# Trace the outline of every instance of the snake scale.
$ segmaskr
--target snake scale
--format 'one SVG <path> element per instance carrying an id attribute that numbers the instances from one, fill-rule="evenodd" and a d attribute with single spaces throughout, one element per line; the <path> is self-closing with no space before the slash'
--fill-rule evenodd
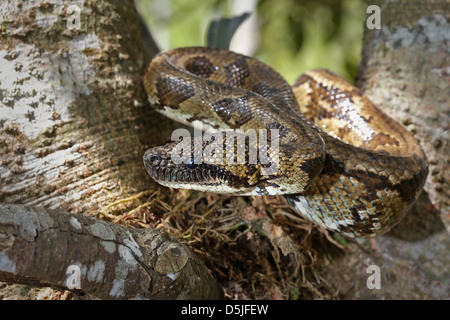
<path id="1" fill-rule="evenodd" d="M 327 229 L 353 237 L 372 237 L 385 233 L 398 223 L 419 196 L 428 172 L 426 156 L 418 143 L 406 129 L 380 110 L 355 87 L 337 75 L 325 69 L 308 70 L 296 80 L 292 87 L 275 70 L 256 59 L 221 49 L 198 47 L 187 47 L 161 52 L 152 59 L 144 77 L 144 86 L 151 104 L 159 112 L 172 119 L 191 126 L 202 124 L 202 129 L 214 132 L 213 138 L 196 138 L 173 142 L 147 150 L 144 156 L 144 164 L 151 177 L 164 186 L 238 195 L 284 195 L 287 202 L 297 213 Z M 227 148 L 219 143 L 227 140 L 226 132 L 236 132 L 236 136 L 255 131 L 258 139 L 266 129 L 266 140 L 244 138 L 244 152 L 224 162 L 224 155 L 238 153 L 239 143 L 229 142 Z M 250 162 L 249 152 L 256 148 L 262 157 L 257 161 Z M 182 162 L 172 160 L 175 153 L 181 157 L 189 151 L 193 153 Z M 209 161 L 200 161 L 193 156 L 198 150 Z M 213 152 L 205 152 L 213 143 L 217 143 Z M 259 149 L 262 141 L 266 141 L 264 149 Z M 217 146 L 222 146 L 223 154 L 217 151 Z"/>

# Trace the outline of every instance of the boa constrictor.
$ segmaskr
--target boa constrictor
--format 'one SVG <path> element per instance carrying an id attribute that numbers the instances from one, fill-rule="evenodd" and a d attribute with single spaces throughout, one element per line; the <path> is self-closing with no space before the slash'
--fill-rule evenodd
<path id="1" fill-rule="evenodd" d="M 151 60 L 144 77 L 144 85 L 151 104 L 156 110 L 170 118 L 191 126 L 202 124 L 202 128 L 214 133 L 210 139 L 199 137 L 177 141 L 147 150 L 144 156 L 144 163 L 147 171 L 153 179 L 165 186 L 239 195 L 267 195 L 282 194 L 296 212 L 325 228 L 355 237 L 371 237 L 384 233 L 398 223 L 418 197 L 428 174 L 427 160 L 421 147 L 407 130 L 376 107 L 355 87 L 340 77 L 324 69 L 308 71 L 299 77 L 291 88 L 275 70 L 258 60 L 222 49 L 192 47 L 176 49 L 160 53 Z M 244 146 L 228 141 L 228 147 L 219 143 L 225 141 L 230 130 L 234 130 L 236 136 L 244 135 Z M 266 131 L 266 139 L 252 140 L 247 137 L 246 132 L 255 132 L 259 139 Z M 251 163 L 249 153 L 256 149 L 262 157 Z M 192 156 L 198 149 L 203 157 L 200 161 Z M 224 161 L 224 154 L 232 154 L 230 161 Z M 175 153 L 185 161 L 173 161 Z M 237 155 L 238 149 L 245 151 Z M 207 150 L 215 142 L 215 147 Z"/>

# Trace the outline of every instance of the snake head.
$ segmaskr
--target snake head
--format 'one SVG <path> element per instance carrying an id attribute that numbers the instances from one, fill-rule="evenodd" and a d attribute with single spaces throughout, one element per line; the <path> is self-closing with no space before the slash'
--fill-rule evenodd
<path id="1" fill-rule="evenodd" d="M 227 163 L 213 153 L 210 153 L 207 159 L 203 159 L 204 154 L 211 142 L 202 139 L 190 138 L 185 138 L 179 141 L 148 149 L 145 153 L 143 159 L 146 170 L 151 177 L 158 183 L 167 187 L 189 189 L 219 193 L 247 194 L 253 191 L 259 179 L 259 167 L 255 165 L 232 163 Z"/>

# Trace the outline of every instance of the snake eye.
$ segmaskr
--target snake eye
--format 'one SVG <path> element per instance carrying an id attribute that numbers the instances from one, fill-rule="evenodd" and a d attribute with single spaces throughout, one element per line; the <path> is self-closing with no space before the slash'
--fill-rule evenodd
<path id="1" fill-rule="evenodd" d="M 198 165 L 194 163 L 194 158 L 191 158 L 190 160 L 185 163 L 186 168 L 190 170 L 192 170 L 196 169 Z"/>

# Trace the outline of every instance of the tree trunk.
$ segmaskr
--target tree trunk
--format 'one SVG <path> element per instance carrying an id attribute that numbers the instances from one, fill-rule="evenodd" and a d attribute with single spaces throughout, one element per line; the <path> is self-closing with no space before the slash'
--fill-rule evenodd
<path id="1" fill-rule="evenodd" d="M 55 1 L 51 2 L 11 1 L 2 4 L 1 16 L 0 69 L 1 90 L 0 95 L 0 146 L 1 150 L 0 183 L 0 203 L 15 204 L 61 210 L 74 214 L 80 213 L 87 216 L 113 217 L 117 214 L 139 207 L 147 199 L 143 196 L 157 187 L 147 175 L 141 159 L 147 148 L 167 142 L 174 127 L 171 121 L 157 114 L 148 104 L 142 84 L 142 77 L 149 59 L 158 50 L 151 41 L 144 42 L 140 22 L 132 0 L 122 1 Z M 48 264 L 49 250 L 59 248 L 57 239 L 72 247 L 63 218 L 53 218 L 60 230 L 41 230 L 55 241 L 47 243 L 48 247 L 40 247 L 37 242 L 31 245 L 44 251 L 34 253 L 37 261 L 30 261 L 31 257 L 17 254 L 15 241 L 12 247 L 1 242 L 0 280 L 12 280 L 39 274 L 8 274 L 10 263 L 17 264 L 17 270 L 29 270 L 31 265 L 40 270 Z M 184 264 L 192 274 L 180 278 L 173 292 L 155 292 L 152 287 L 144 297 L 161 297 L 170 298 L 183 297 L 176 287 L 198 287 L 187 294 L 189 298 L 218 298 L 220 292 L 206 267 L 197 267 L 201 262 L 184 248 L 175 252 L 190 256 Z M 0 226 L 10 240 L 9 228 L 20 228 L 11 217 L 11 212 L 29 215 L 21 220 L 25 224 L 48 222 L 49 216 L 36 217 L 37 209 L 20 209 L 9 211 L 10 207 L 2 205 Z M 78 244 L 76 256 L 67 253 L 60 265 L 66 265 L 77 262 L 87 267 L 106 252 L 90 252 L 89 235 L 83 233 L 83 245 Z M 137 231 L 132 232 L 136 239 L 162 233 L 156 230 Z M 139 271 L 143 286 L 149 286 L 149 272 L 139 264 Z M 61 285 L 63 267 L 56 278 L 31 279 Z M 105 288 L 113 288 L 114 282 L 108 282 L 103 289 L 88 290 L 107 298 Z M 80 225 L 99 223 L 79 217 Z M 124 230 L 109 226 L 119 238 Z M 129 297 L 136 292 L 132 290 L 123 296 Z M 170 259 L 171 251 L 166 251 L 165 258 Z M 171 239 L 163 247 L 177 242 Z M 150 287 L 158 283 L 153 277 Z M 136 200 L 122 202 L 123 198 Z M 171 259 L 178 259 L 175 253 Z M 210 287 L 207 291 L 199 288 Z"/>
<path id="2" fill-rule="evenodd" d="M 142 163 L 142 155 L 149 146 L 163 142 L 172 131 L 169 121 L 155 113 L 148 105 L 142 85 L 142 77 L 148 58 L 142 41 L 139 18 L 132 3 L 94 1 L 80 6 L 80 29 L 68 29 L 68 23 L 72 18 L 67 8 L 73 3 L 62 1 L 55 4 L 38 5 L 33 2 L 18 2 L 12 1 L 2 5 L 2 69 L 1 140 L 2 154 L 0 202 L 17 203 L 63 209 L 73 213 L 80 212 L 93 215 L 106 205 L 123 197 L 154 187 L 152 179 L 141 179 L 145 172 Z"/>
<path id="3" fill-rule="evenodd" d="M 342 298 L 427 299 L 437 299 L 448 298 L 450 294 L 449 255 L 450 250 L 449 175 L 450 143 L 448 135 L 449 126 L 450 90 L 450 3 L 446 1 L 403 0 L 399 1 L 369 1 L 381 8 L 381 29 L 365 29 L 363 54 L 357 84 L 369 98 L 395 119 L 403 123 L 421 143 L 429 161 L 430 171 L 424 190 L 419 200 L 403 222 L 387 235 L 353 245 L 347 253 L 330 265 L 327 279 L 341 289 Z M 371 274 L 370 265 L 378 265 L 381 277 L 381 290 L 369 289 L 365 282 Z"/>

